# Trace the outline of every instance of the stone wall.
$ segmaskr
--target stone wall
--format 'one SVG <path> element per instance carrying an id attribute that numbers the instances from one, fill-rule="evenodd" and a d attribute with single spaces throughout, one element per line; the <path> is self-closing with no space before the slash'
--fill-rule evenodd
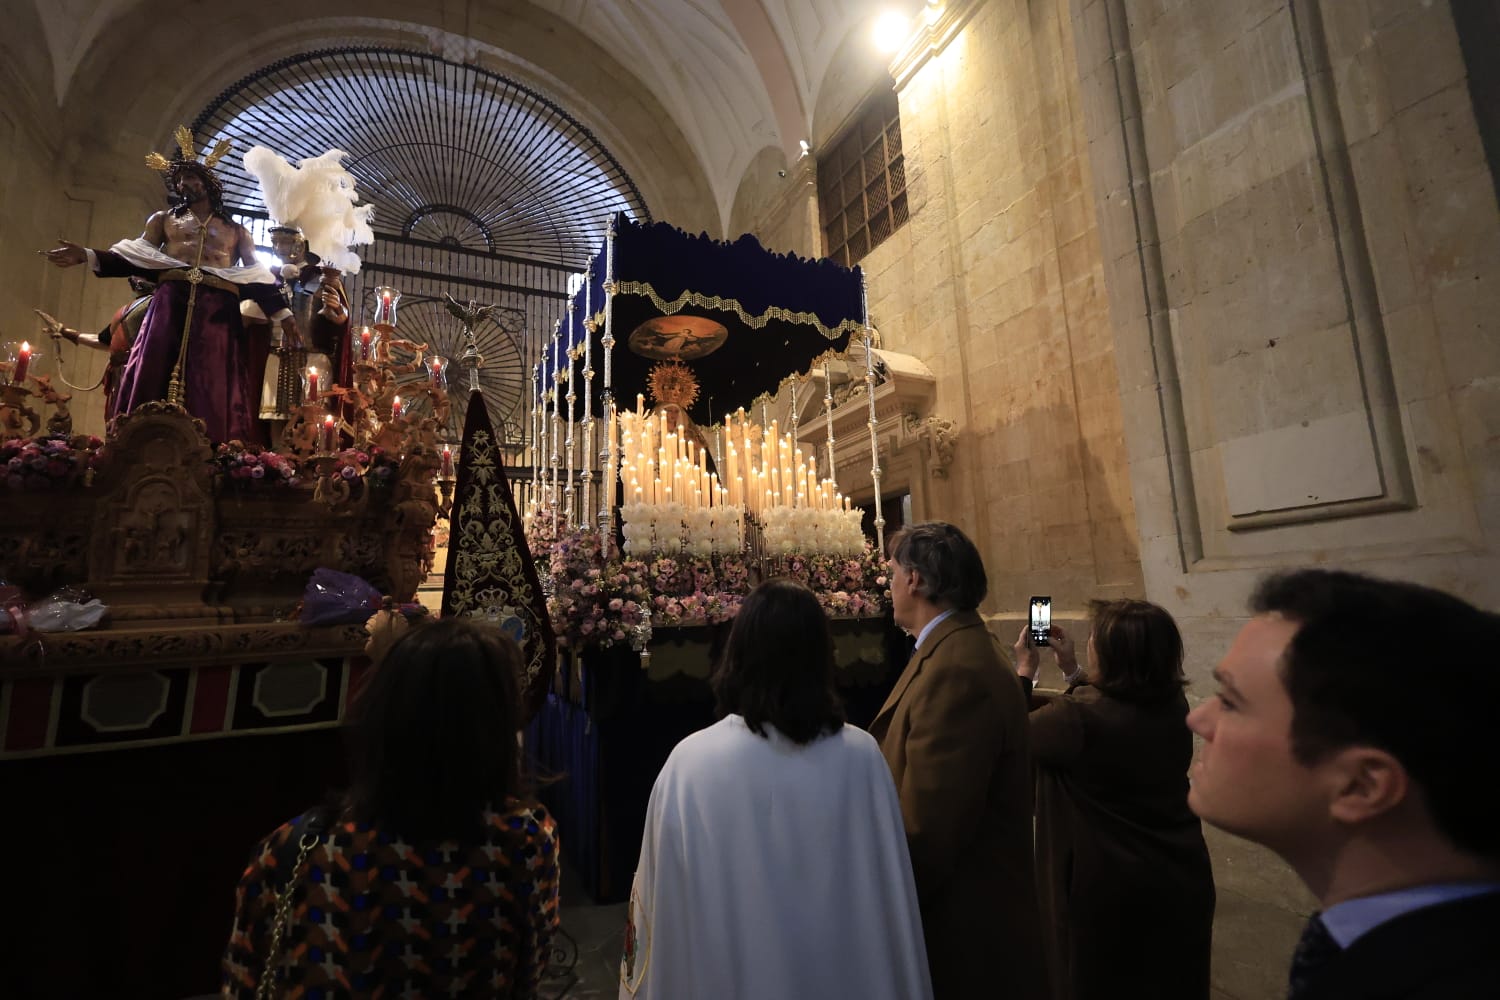
<path id="1" fill-rule="evenodd" d="M 1141 0 L 1070 0 L 1073 25 L 1147 595 L 1170 609 L 1184 629 L 1195 698 L 1209 693 L 1208 673 L 1243 620 L 1245 600 L 1256 579 L 1271 568 L 1305 564 L 1335 565 L 1433 584 L 1491 607 L 1500 604 L 1500 564 L 1495 549 L 1500 522 L 1500 348 L 1494 318 L 1500 305 L 1500 215 L 1475 123 L 1448 3 L 1255 0 L 1175 4 Z M 1280 996 L 1287 957 L 1311 900 L 1288 870 L 1268 854 L 1229 836 L 1212 835 L 1220 897 L 1215 983 L 1228 997 Z"/>
<path id="2" fill-rule="evenodd" d="M 1147 0 L 946 3 L 940 20 L 896 65 L 912 219 L 866 259 L 872 315 L 887 346 L 919 356 L 938 376 L 935 412 L 958 422 L 962 434 L 950 478 L 932 484 L 920 516 L 941 516 L 971 529 L 992 571 L 990 612 L 1007 631 L 1028 593 L 1052 592 L 1062 619 L 1077 618 L 1088 596 L 1142 593 L 1173 611 L 1185 633 L 1194 700 L 1213 692 L 1208 674 L 1245 618 L 1245 601 L 1257 578 L 1275 567 L 1323 563 L 1424 582 L 1500 607 L 1500 337 L 1500 218 L 1448 3 L 1413 0 L 1216 0 L 1191 4 Z M 1213 977 L 1217 997 L 1279 998 L 1293 942 L 1314 901 L 1280 859 L 1237 838 L 1208 829 L 1220 894 Z M 759 232 L 794 223 L 785 218 L 758 222 Z"/>
<path id="3" fill-rule="evenodd" d="M 7 277 L 0 285 L 0 342 L 29 341 L 39 353 L 31 374 L 52 376 L 55 386 L 74 395 L 71 404 L 76 430 L 99 433 L 103 428 L 102 395 L 71 391 L 58 381 L 56 363 L 62 351 L 68 379 L 79 385 L 92 385 L 104 368 L 105 354 L 56 344 L 47 337 L 32 309 L 42 308 L 70 325 L 86 329 L 109 314 L 99 306 L 85 307 L 71 287 L 83 284 L 48 264 L 35 251 L 51 247 L 60 235 L 82 240 L 90 206 L 70 196 L 57 182 L 57 168 L 67 145 L 58 122 L 52 68 L 45 45 L 27 43 L 41 38 L 41 28 L 24 4 L 16 12 L 17 22 L 0 35 L 0 166 L 0 269 Z"/>
<path id="4" fill-rule="evenodd" d="M 991 593 L 985 611 L 1014 619 L 1031 593 L 1051 594 L 1059 618 L 1078 618 L 1089 599 L 1143 592 L 1108 311 L 1073 58 L 1072 23 L 1061 4 L 997 0 L 982 4 L 950 4 L 930 37 L 939 43 L 895 65 L 911 220 L 866 258 L 871 312 L 885 346 L 918 356 L 938 375 L 937 415 L 957 422 L 960 437 L 950 477 L 933 485 L 931 509 L 913 511 L 918 518 L 941 516 L 970 531 L 990 567 Z"/>

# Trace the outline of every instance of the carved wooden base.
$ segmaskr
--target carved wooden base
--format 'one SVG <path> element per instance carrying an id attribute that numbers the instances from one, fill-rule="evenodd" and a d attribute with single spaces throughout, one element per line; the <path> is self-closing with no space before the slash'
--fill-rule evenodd
<path id="1" fill-rule="evenodd" d="M 62 491 L 9 493 L 0 523 L 0 576 L 21 587 L 33 601 L 67 584 L 82 587 L 109 605 L 111 623 L 242 623 L 291 615 L 313 570 L 325 567 L 359 575 L 399 602 L 410 601 L 431 567 L 431 532 L 438 510 L 432 482 L 437 456 L 410 456 L 387 487 L 362 482 L 338 505 L 314 502 L 315 481 L 291 488 L 217 477 L 202 423 L 166 403 L 148 404 L 117 420 L 91 487 Z M 0 645 L 0 665 L 8 657 Z"/>

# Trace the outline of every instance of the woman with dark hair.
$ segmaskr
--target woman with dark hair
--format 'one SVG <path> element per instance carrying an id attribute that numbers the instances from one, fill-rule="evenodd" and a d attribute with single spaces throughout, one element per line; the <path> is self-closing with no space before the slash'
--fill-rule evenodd
<path id="1" fill-rule="evenodd" d="M 1143 600 L 1092 601 L 1093 628 L 1088 640 L 1089 669 L 1078 667 L 1073 639 L 1058 625 L 1050 627 L 1050 646 L 1069 685 L 1067 692 L 1030 712 L 1031 749 L 1037 772 L 1036 841 L 1039 893 L 1047 953 L 1057 1000 L 1140 997 L 1156 1000 L 1207 1000 L 1215 892 L 1212 871 L 1199 820 L 1187 807 L 1187 774 L 1194 747 L 1186 724 L 1182 639 L 1168 611 Z M 1024 626 L 1015 645 L 1017 672 L 1029 686 L 1038 672 L 1039 656 Z"/>
<path id="2" fill-rule="evenodd" d="M 531 997 L 535 992 L 558 921 L 557 843 L 553 821 L 541 805 L 523 795 L 518 739 L 520 651 L 512 640 L 493 627 L 459 617 L 413 628 L 392 645 L 359 696 L 348 742 L 353 783 L 347 794 L 280 827 L 258 846 L 240 883 L 233 929 L 223 962 L 224 995 L 249 998 L 291 991 L 306 997 L 436 996 Z"/>
<path id="3" fill-rule="evenodd" d="M 832 641 L 826 617 L 811 591 L 797 582 L 777 579 L 756 587 L 739 611 L 712 681 L 723 719 L 678 743 L 658 777 L 651 795 L 640 858 L 632 889 L 619 996 L 663 1000 L 751 997 L 802 998 L 859 997 L 863 1000 L 921 1000 L 932 997 L 917 902 L 896 790 L 878 746 L 870 735 L 846 724 L 835 687 Z"/>

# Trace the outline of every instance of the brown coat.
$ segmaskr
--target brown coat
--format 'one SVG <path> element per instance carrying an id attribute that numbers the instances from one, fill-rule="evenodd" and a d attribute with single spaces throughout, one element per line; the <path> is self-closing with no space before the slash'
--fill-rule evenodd
<path id="1" fill-rule="evenodd" d="M 1140 997 L 1156 1000 L 1205 1000 L 1209 995 L 1209 962 L 1215 894 L 1211 867 L 1199 820 L 1185 804 L 1193 740 L 1185 724 L 1187 705 L 1182 694 L 1148 706 L 1126 702 L 1086 686 L 1031 713 L 1032 752 L 1037 766 L 1037 850 L 1040 893 L 1049 963 L 1057 1000 Z"/>
<path id="2" fill-rule="evenodd" d="M 1033 863 L 1032 788 L 1025 695 L 1000 646 L 975 612 L 957 612 L 934 628 L 910 661 L 871 727 L 891 768 L 900 799 L 922 915 L 936 1000 L 1000 996 L 1012 1000 L 1035 1000 L 1046 996 Z"/>

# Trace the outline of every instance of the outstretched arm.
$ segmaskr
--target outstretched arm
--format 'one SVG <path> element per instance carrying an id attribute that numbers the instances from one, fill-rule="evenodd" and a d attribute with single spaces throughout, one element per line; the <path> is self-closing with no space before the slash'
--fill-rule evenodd
<path id="1" fill-rule="evenodd" d="M 65 268 L 85 263 L 88 261 L 87 250 L 81 245 L 59 238 L 57 247 L 47 250 L 39 250 L 38 253 L 43 255 L 54 265 Z"/>
<path id="2" fill-rule="evenodd" d="M 79 244 L 59 238 L 57 246 L 49 250 L 38 250 L 54 265 L 65 268 L 85 263 L 94 263 L 96 272 L 101 271 L 96 259 L 105 255 L 103 251 L 92 251 Z M 149 217 L 146 227 L 140 239 L 159 249 L 166 244 L 165 222 L 166 212 L 158 211 Z M 118 266 L 105 267 L 101 276 L 118 277 L 131 272 Z M 91 255 L 95 258 L 92 262 Z"/>

